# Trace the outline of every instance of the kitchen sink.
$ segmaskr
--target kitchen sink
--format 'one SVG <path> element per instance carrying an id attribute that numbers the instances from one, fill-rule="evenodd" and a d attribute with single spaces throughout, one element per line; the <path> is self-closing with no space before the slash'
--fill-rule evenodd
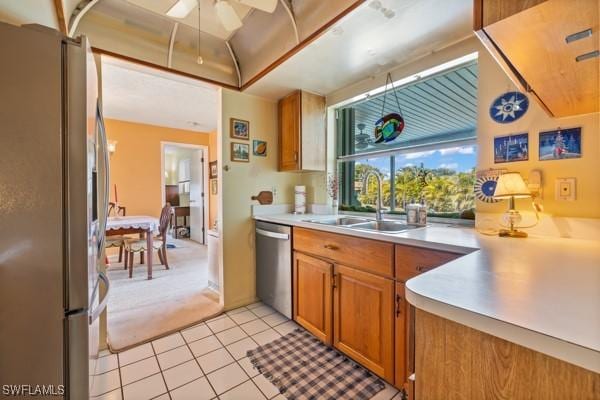
<path id="1" fill-rule="evenodd" d="M 350 226 L 358 224 L 367 223 L 373 221 L 367 218 L 351 217 L 340 217 L 342 218 L 320 220 L 320 219 L 307 220 L 306 222 L 328 225 L 341 226 Z"/>
<path id="2" fill-rule="evenodd" d="M 391 221 L 371 221 L 352 225 L 351 228 L 356 229 L 368 230 L 384 232 L 391 233 L 396 233 L 412 229 L 420 228 L 421 226 L 414 225 L 410 225 L 403 222 Z"/>
<path id="3" fill-rule="evenodd" d="M 342 226 L 351 229 L 367 230 L 391 233 L 397 233 L 412 229 L 420 228 L 422 226 L 406 224 L 405 222 L 388 220 L 384 221 L 378 221 L 367 218 L 354 217 L 348 216 L 350 217 L 344 217 L 333 219 L 314 219 L 304 221 L 308 222 L 326 225 L 337 226 Z"/>

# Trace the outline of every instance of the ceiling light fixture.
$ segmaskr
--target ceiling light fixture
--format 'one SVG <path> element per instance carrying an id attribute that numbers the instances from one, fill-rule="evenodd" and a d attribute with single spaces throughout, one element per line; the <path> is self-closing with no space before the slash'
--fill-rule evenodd
<path id="1" fill-rule="evenodd" d="M 193 9 L 196 5 L 196 0 L 179 0 L 167 11 L 166 15 L 175 18 L 185 18 Z"/>
<path id="2" fill-rule="evenodd" d="M 232 3 L 240 4 L 263 11 L 270 13 L 274 12 L 277 6 L 279 0 L 214 0 L 214 6 L 217 16 L 224 28 L 228 31 L 234 31 L 238 29 L 242 26 L 242 21 L 233 7 Z M 178 0 L 166 13 L 167 16 L 180 19 L 186 18 L 189 14 L 196 6 L 198 0 Z"/>
<path id="3" fill-rule="evenodd" d="M 219 19 L 226 30 L 230 31 L 234 31 L 238 29 L 243 25 L 241 20 L 230 3 L 224 0 L 218 0 L 215 4 L 215 10 Z"/>

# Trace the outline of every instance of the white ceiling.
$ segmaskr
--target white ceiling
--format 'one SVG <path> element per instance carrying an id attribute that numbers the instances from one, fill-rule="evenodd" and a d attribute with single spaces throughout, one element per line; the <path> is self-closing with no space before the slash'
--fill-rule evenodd
<path id="1" fill-rule="evenodd" d="M 439 0 L 369 0 L 347 16 L 321 37 L 282 64 L 247 90 L 248 93 L 271 98 L 280 98 L 297 88 L 325 95 L 356 82 L 386 71 L 451 44 L 472 34 L 472 0 L 444 0 L 441 8 Z M 383 14 L 382 9 L 392 10 L 394 15 L 391 19 Z M 381 5 L 379 9 L 374 8 L 377 2 Z"/>
<path id="2" fill-rule="evenodd" d="M 109 118 L 154 125 L 203 132 L 214 132 L 217 128 L 218 109 L 217 104 L 218 87 L 196 80 L 108 57 L 102 56 L 102 85 L 103 109 L 105 118 Z"/>
<path id="3" fill-rule="evenodd" d="M 57 29 L 58 27 L 58 22 L 54 5 L 52 0 L 0 0 L 0 21 L 3 21 L 18 25 L 22 24 L 35 23 L 42 24 Z"/>
<path id="4" fill-rule="evenodd" d="M 198 29 L 198 8 L 193 9 L 187 17 L 182 19 L 167 17 L 166 13 L 178 0 L 125 0 L 128 2 L 165 17 L 172 19 L 173 21 L 185 24 L 195 29 Z M 202 31 L 224 40 L 228 39 L 234 32 L 230 32 L 224 29 L 217 17 L 214 6 L 214 0 L 201 0 L 201 19 L 200 23 Z M 230 3 L 242 21 L 250 12 L 251 8 L 233 1 Z"/>

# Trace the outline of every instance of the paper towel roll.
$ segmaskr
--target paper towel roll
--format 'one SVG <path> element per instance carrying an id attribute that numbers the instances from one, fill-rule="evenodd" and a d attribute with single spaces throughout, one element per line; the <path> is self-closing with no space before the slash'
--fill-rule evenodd
<path id="1" fill-rule="evenodd" d="M 306 187 L 304 186 L 295 186 L 294 207 L 294 209 L 295 213 L 300 214 L 304 214 L 306 211 Z"/>

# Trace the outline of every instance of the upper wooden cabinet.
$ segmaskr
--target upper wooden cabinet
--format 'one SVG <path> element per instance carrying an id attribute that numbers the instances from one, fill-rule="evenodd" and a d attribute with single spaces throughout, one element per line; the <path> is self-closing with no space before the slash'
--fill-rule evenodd
<path id="1" fill-rule="evenodd" d="M 326 167 L 326 123 L 325 98 L 317 95 L 302 91 L 295 91 L 279 101 L 278 107 L 279 113 L 279 171 L 298 171 L 302 170 L 313 171 L 324 171 Z"/>
<path id="2" fill-rule="evenodd" d="M 542 106 L 554 117 L 563 117 L 600 111 L 600 56 L 593 56 L 600 48 L 599 19 L 599 0 L 475 0 L 474 28 L 477 32 L 478 36 L 507 73 L 520 88 L 533 94 Z M 579 38 L 571 35 L 582 32 Z"/>

